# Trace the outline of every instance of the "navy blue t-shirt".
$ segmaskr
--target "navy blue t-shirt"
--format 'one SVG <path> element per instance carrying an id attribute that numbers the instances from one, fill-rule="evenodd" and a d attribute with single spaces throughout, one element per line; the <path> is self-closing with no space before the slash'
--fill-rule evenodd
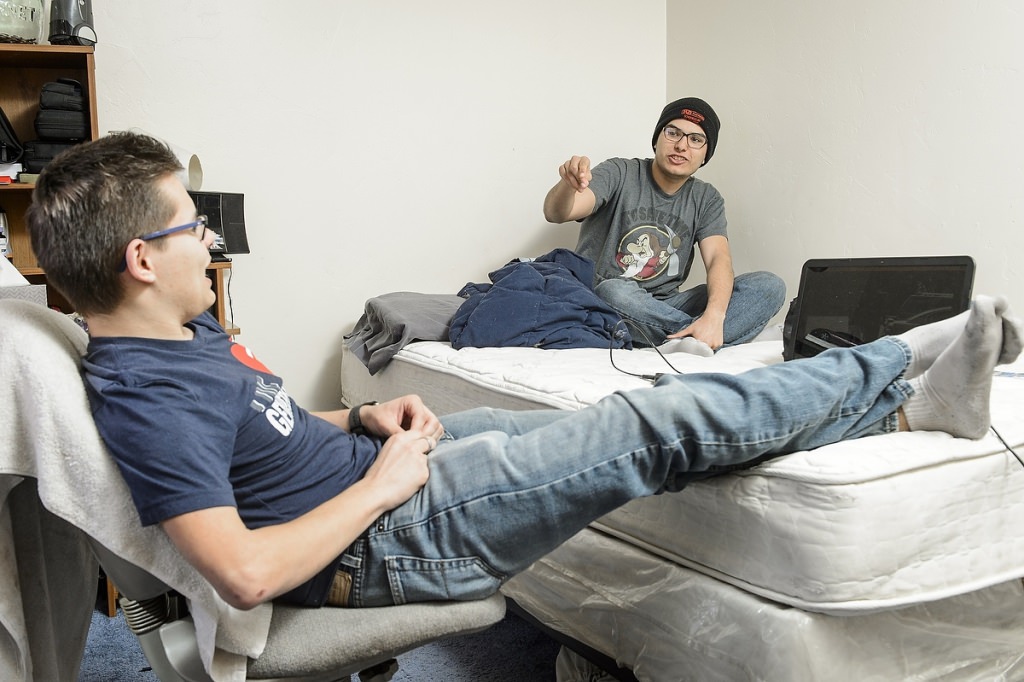
<path id="1" fill-rule="evenodd" d="M 191 341 L 175 341 L 125 337 L 91 339 L 83 364 L 88 395 L 97 427 L 128 485 L 144 526 L 184 513 L 219 506 L 235 506 L 247 528 L 255 528 L 290 521 L 338 494 L 362 477 L 375 458 L 381 444 L 376 439 L 352 435 L 300 408 L 285 392 L 281 379 L 261 364 L 249 350 L 226 335 L 211 315 L 205 314 L 188 325 L 195 333 Z M 319 582 L 334 572 L 327 566 Z"/>
<path id="2" fill-rule="evenodd" d="M 247 527 L 254 528 L 291 520 L 343 491 L 363 476 L 378 452 L 379 442 L 371 438 L 356 437 L 300 408 L 286 393 L 281 380 L 260 363 L 250 351 L 227 336 L 212 317 L 206 313 L 188 325 L 195 332 L 192 341 L 174 341 L 124 337 L 91 339 L 83 364 L 90 402 L 98 429 L 128 483 L 144 526 L 184 513 L 214 506 L 236 506 Z"/>

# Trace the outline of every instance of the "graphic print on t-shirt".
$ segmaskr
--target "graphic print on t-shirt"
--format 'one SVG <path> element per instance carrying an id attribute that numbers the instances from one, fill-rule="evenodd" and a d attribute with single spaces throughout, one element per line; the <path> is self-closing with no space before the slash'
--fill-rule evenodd
<path id="1" fill-rule="evenodd" d="M 274 429 L 284 436 L 290 435 L 295 426 L 295 417 L 291 400 L 281 384 L 275 382 L 267 381 L 264 377 L 257 375 L 255 394 L 249 406 L 257 412 L 261 412 Z M 273 374 L 254 355 L 248 348 L 237 343 L 231 343 L 231 353 L 234 358 L 249 369 L 268 375 Z"/>
<path id="2" fill-rule="evenodd" d="M 249 349 L 242 345 L 237 343 L 231 343 L 231 352 L 234 358 L 245 366 L 256 371 L 268 374 L 272 374 L 268 368 L 259 361 Z"/>
<path id="3" fill-rule="evenodd" d="M 641 281 L 646 281 L 663 274 L 674 275 L 679 273 L 679 258 L 677 253 L 682 241 L 672 230 L 651 225 L 643 225 L 633 229 L 624 235 L 618 246 L 616 257 L 616 263 L 622 271 L 619 277 Z"/>

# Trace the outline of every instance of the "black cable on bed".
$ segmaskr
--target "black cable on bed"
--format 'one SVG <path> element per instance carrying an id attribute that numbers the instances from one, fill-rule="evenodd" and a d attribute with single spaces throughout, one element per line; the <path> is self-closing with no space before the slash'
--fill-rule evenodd
<path id="1" fill-rule="evenodd" d="M 1024 461 L 1021 457 L 1007 442 L 996 429 L 994 425 L 989 427 L 1003 445 L 1017 460 L 1024 468 Z"/>
<path id="2" fill-rule="evenodd" d="M 620 340 L 625 336 L 627 331 L 624 321 L 620 320 L 614 325 L 612 336 L 609 343 L 609 358 L 611 366 L 618 371 L 624 374 L 650 381 L 654 383 L 665 373 L 645 374 L 639 374 L 627 371 L 622 369 L 615 364 L 613 353 L 615 341 Z M 651 341 L 641 328 L 640 332 L 651 346 L 651 349 L 656 352 L 674 373 L 678 374 L 680 373 Z"/>

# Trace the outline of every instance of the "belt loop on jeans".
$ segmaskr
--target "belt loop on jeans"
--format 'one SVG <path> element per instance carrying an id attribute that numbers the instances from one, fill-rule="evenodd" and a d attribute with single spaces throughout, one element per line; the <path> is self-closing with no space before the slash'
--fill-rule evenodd
<path id="1" fill-rule="evenodd" d="M 329 591 L 326 602 L 328 605 L 338 607 L 348 607 L 352 584 L 352 576 L 348 572 L 341 570 L 337 570 Z"/>

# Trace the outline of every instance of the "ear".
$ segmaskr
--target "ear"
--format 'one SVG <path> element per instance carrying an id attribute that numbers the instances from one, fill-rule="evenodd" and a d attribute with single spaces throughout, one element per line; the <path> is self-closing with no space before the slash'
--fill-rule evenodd
<path id="1" fill-rule="evenodd" d="M 148 252 L 149 248 L 146 242 L 140 239 L 134 239 L 128 245 L 125 252 L 126 272 L 132 278 L 145 283 L 152 283 L 156 280 L 155 272 L 152 268 L 152 264 L 148 257 Z"/>

